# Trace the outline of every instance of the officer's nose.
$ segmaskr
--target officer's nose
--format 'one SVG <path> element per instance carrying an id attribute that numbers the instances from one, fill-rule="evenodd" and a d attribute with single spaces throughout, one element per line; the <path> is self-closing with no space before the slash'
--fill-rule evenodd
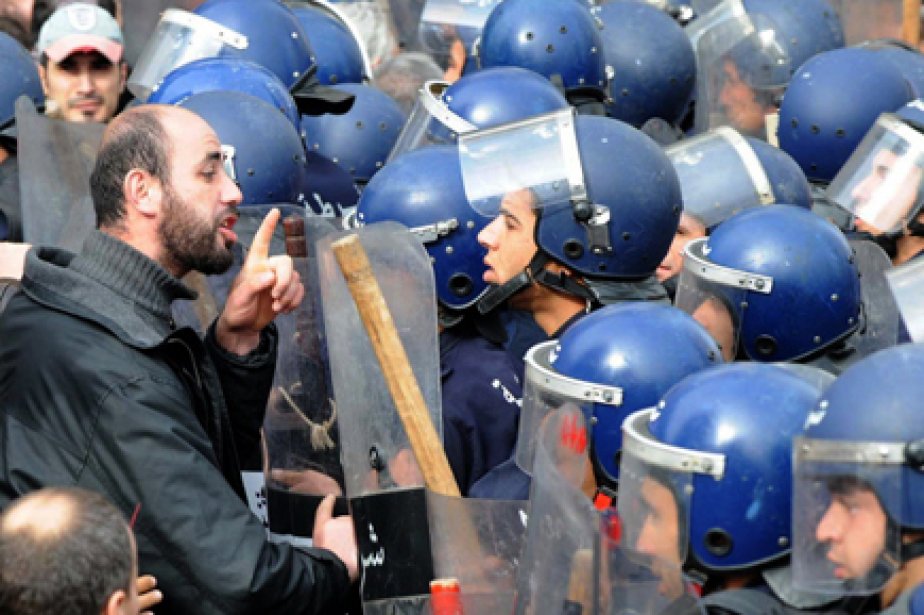
<path id="1" fill-rule="evenodd" d="M 477 238 L 479 245 L 488 250 L 497 249 L 500 227 L 503 223 L 502 216 L 497 216 L 492 222 L 487 225 L 478 233 Z"/>
<path id="2" fill-rule="evenodd" d="M 828 507 L 818 524 L 816 528 L 816 539 L 820 542 L 830 542 L 838 539 L 842 535 L 845 521 L 844 516 L 846 512 L 843 506 L 833 501 Z"/>

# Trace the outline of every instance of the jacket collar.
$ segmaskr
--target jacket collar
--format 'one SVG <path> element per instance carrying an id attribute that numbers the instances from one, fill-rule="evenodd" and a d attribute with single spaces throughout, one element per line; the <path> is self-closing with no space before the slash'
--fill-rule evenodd
<path id="1" fill-rule="evenodd" d="M 195 299 L 196 294 L 157 263 L 122 241 L 95 229 L 89 236 L 78 255 L 56 248 L 38 248 L 28 253 L 21 287 L 32 299 L 48 307 L 96 322 L 110 331 L 127 344 L 147 349 L 159 344 L 175 329 L 170 306 L 175 299 Z"/>

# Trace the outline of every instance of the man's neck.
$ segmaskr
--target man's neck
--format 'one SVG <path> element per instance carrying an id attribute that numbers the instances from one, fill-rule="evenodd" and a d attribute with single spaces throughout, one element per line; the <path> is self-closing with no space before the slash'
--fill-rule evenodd
<path id="1" fill-rule="evenodd" d="M 541 329 L 549 336 L 554 335 L 567 322 L 576 315 L 586 309 L 586 302 L 580 298 L 556 292 L 535 282 L 530 286 L 511 298 L 510 306 L 532 313 L 534 319 Z"/>
<path id="2" fill-rule="evenodd" d="M 899 596 L 906 591 L 924 583 L 924 557 L 918 557 L 905 562 L 902 566 L 890 579 L 880 594 L 880 598 L 881 608 L 884 609 L 892 605 Z"/>
<path id="3" fill-rule="evenodd" d="M 912 235 L 906 235 L 897 240 L 896 248 L 897 246 L 896 256 L 892 259 L 893 265 L 897 266 L 903 264 L 911 259 L 924 249 L 924 237 L 920 237 Z"/>

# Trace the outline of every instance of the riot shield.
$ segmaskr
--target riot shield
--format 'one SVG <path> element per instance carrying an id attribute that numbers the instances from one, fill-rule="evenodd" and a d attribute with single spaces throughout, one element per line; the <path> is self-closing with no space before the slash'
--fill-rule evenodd
<path id="1" fill-rule="evenodd" d="M 452 45 L 458 41 L 468 53 L 473 43 L 480 35 L 487 17 L 500 0 L 427 0 L 421 14 L 418 37 L 422 48 L 442 65 L 449 56 Z"/>
<path id="2" fill-rule="evenodd" d="M 336 6 L 341 16 L 348 21 L 358 34 L 358 39 L 361 45 L 365 50 L 370 65 L 373 70 L 385 61 L 391 58 L 401 50 L 406 48 L 404 36 L 396 32 L 393 18 L 394 14 L 387 0 L 337 0 Z"/>
<path id="3" fill-rule="evenodd" d="M 839 17 L 844 30 L 845 44 L 849 46 L 865 41 L 877 39 L 888 38 L 899 40 L 903 39 L 903 21 L 906 8 L 909 3 L 902 0 L 829 0 Z M 914 19 L 920 18 L 915 14 Z"/>
<path id="4" fill-rule="evenodd" d="M 323 238 L 316 248 L 320 274 L 322 307 L 339 428 L 344 482 L 354 519 L 364 580 L 362 594 L 365 613 L 421 612 L 427 602 L 433 566 L 423 474 L 388 387 L 385 374 L 333 251 L 333 242 L 355 233 L 362 245 L 437 433 L 441 433 L 441 409 L 435 290 L 432 267 L 423 246 L 405 227 L 388 221 Z"/>
<path id="5" fill-rule="evenodd" d="M 91 123 L 77 123 L 48 118 L 38 113 L 31 100 L 24 96 L 16 101 L 16 120 L 19 137 L 18 156 L 22 214 L 23 240 L 30 244 L 53 246 L 76 252 L 80 249 L 85 238 L 96 225 L 96 216 L 90 194 L 89 181 L 104 130 L 103 124 Z"/>
<path id="6" fill-rule="evenodd" d="M 589 465 L 587 453 L 587 433 L 583 411 L 567 405 L 547 416 L 542 428 L 536 452 L 527 536 L 518 574 L 516 613 L 534 615 L 573 613 L 628 615 L 703 613 L 680 567 L 629 548 L 622 543 L 621 525 L 615 510 L 598 511 L 580 490 L 581 481 Z"/>
<path id="7" fill-rule="evenodd" d="M 898 306 L 890 290 L 887 274 L 892 268 L 891 261 L 883 249 L 872 241 L 851 239 L 850 243 L 855 255 L 855 262 L 860 276 L 862 305 L 862 321 L 857 331 L 847 340 L 857 351 L 857 358 L 862 358 L 876 351 L 895 345 L 898 340 L 901 318 Z"/>
<path id="8" fill-rule="evenodd" d="M 332 219 L 304 215 L 285 221 L 287 250 L 306 290 L 302 304 L 294 313 L 278 319 L 279 345 L 276 372 L 264 422 L 266 485 L 269 530 L 274 539 L 297 544 L 310 544 L 316 508 L 325 495 L 332 494 L 339 496 L 336 514 L 347 513 L 340 456 L 336 409 L 331 391 L 330 374 L 320 301 L 320 280 L 316 248 L 318 240 L 337 231 Z"/>

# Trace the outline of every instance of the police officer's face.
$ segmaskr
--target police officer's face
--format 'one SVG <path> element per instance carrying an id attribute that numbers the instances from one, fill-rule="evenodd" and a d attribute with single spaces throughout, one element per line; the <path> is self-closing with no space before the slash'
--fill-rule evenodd
<path id="1" fill-rule="evenodd" d="M 851 196 L 854 200 L 855 225 L 858 230 L 876 234 L 886 231 L 890 221 L 900 216 L 904 218 L 914 205 L 922 178 L 922 168 L 915 166 L 908 166 L 903 172 L 897 169 L 898 155 L 890 150 L 881 150 L 873 158 L 869 172 L 851 191 Z M 894 196 L 886 200 L 873 198 L 880 189 L 895 191 Z M 901 212 L 895 216 L 890 212 Z M 886 208 L 889 213 L 884 216 Z"/>
<path id="2" fill-rule="evenodd" d="M 774 110 L 767 108 L 758 101 L 754 91 L 740 76 L 736 65 L 730 60 L 725 59 L 723 63 L 723 83 L 719 96 L 719 102 L 732 127 L 748 135 L 764 137 L 765 115 Z"/>
<path id="3" fill-rule="evenodd" d="M 639 552 L 656 557 L 671 564 L 681 566 L 679 547 L 680 522 L 677 505 L 671 490 L 661 483 L 651 478 L 645 478 L 642 483 L 640 492 L 641 504 L 645 511 L 644 520 L 637 539 L 636 548 Z"/>
<path id="4" fill-rule="evenodd" d="M 224 170 L 220 141 L 208 124 L 193 114 L 184 112 L 181 120 L 175 114 L 165 118 L 163 123 L 171 142 L 171 182 L 164 187 L 162 214 L 159 228 L 165 261 L 173 265 L 177 271 L 184 272 L 193 269 L 206 273 L 218 273 L 227 269 L 232 261 L 230 248 L 237 238 L 232 229 L 237 219 L 236 207 L 242 200 L 241 192 Z"/>
<path id="5" fill-rule="evenodd" d="M 530 190 L 524 189 L 505 195 L 498 216 L 478 233 L 478 243 L 488 251 L 483 261 L 488 268 L 483 275 L 484 282 L 499 285 L 504 284 L 526 268 L 537 250 L 534 235 L 537 218 L 533 208 L 534 198 Z"/>
<path id="6" fill-rule="evenodd" d="M 832 495 L 832 500 L 816 528 L 816 540 L 829 545 L 827 557 L 835 566 L 834 574 L 839 579 L 862 578 L 871 571 L 885 548 L 887 518 L 874 492 L 865 488 L 857 487 L 852 489 L 840 490 Z"/>
<path id="7" fill-rule="evenodd" d="M 51 115 L 73 122 L 108 122 L 116 112 L 120 96 L 125 86 L 128 69 L 124 63 L 114 64 L 101 54 L 94 51 L 74 53 L 58 63 L 49 60 L 46 67 L 39 67 L 44 89 Z"/>
<path id="8" fill-rule="evenodd" d="M 683 213 L 668 252 L 657 269 L 656 274 L 658 280 L 662 282 L 680 273 L 683 265 L 683 250 L 691 240 L 705 236 L 706 230 L 702 223 L 688 214 Z"/>

